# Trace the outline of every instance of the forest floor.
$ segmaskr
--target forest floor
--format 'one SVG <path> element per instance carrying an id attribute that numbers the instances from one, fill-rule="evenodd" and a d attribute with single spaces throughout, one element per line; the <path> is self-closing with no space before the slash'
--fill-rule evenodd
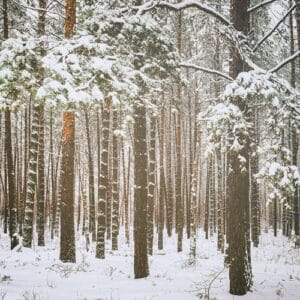
<path id="1" fill-rule="evenodd" d="M 17 251 L 9 251 L 9 238 L 2 233 L 0 237 L 0 299 L 11 300 L 94 300 L 107 299 L 111 300 L 126 299 L 144 300 L 149 299 L 170 300 L 207 299 L 208 288 L 213 279 L 217 277 L 210 286 L 210 299 L 226 300 L 239 299 L 247 300 L 251 299 L 256 300 L 268 299 L 273 300 L 281 299 L 292 300 L 300 299 L 300 249 L 295 249 L 293 243 L 286 238 L 281 236 L 274 238 L 271 233 L 262 235 L 259 249 L 252 249 L 252 256 L 254 283 L 252 291 L 242 297 L 233 296 L 228 293 L 228 270 L 223 267 L 223 256 L 216 251 L 216 239 L 205 240 L 201 229 L 198 237 L 196 266 L 189 265 L 189 240 L 184 241 L 184 250 L 181 254 L 176 252 L 176 238 L 165 238 L 165 248 L 164 252 L 155 250 L 153 256 L 149 258 L 150 274 L 149 278 L 135 280 L 133 273 L 133 245 L 128 246 L 123 243 L 123 229 L 121 229 L 120 241 L 120 250 L 114 253 L 109 250 L 111 242 L 107 242 L 107 254 L 105 260 L 96 260 L 93 246 L 89 252 L 85 251 L 84 240 L 77 239 L 77 264 L 64 264 L 59 261 L 59 245 L 58 240 L 50 241 L 49 239 L 46 247 L 36 247 L 32 250 L 22 248 Z"/>

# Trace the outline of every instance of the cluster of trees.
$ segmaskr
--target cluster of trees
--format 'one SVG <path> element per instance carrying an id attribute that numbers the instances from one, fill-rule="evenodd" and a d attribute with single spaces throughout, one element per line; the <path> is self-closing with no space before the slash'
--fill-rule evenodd
<path id="1" fill-rule="evenodd" d="M 298 89 L 300 74 L 300 1 L 221 0 L 217 1 L 138 1 L 48 0 L 12 1 L 2 0 L 2 39 L 0 49 L 0 178 L 1 222 L 4 232 L 10 234 L 12 250 L 18 243 L 21 235 L 23 247 L 31 247 L 36 233 L 38 246 L 45 246 L 45 232 L 51 232 L 51 238 L 60 237 L 60 259 L 64 262 L 76 262 L 76 232 L 85 236 L 87 251 L 95 241 L 96 258 L 105 259 L 105 240 L 111 240 L 111 250 L 117 250 L 120 226 L 124 225 L 126 242 L 130 244 L 133 224 L 135 278 L 143 278 L 149 275 L 148 256 L 153 254 L 154 234 L 158 235 L 158 250 L 164 249 L 165 228 L 168 237 L 177 234 L 177 251 L 182 251 L 184 233 L 190 240 L 190 262 L 195 263 L 197 230 L 203 226 L 207 237 L 218 234 L 218 250 L 225 253 L 225 262 L 229 267 L 230 293 L 241 296 L 252 288 L 251 243 L 257 248 L 262 227 L 272 225 L 276 236 L 279 226 L 285 235 L 299 234 L 299 194 L 298 155 L 300 102 Z M 271 18 L 271 9 L 276 2 L 277 18 Z"/>

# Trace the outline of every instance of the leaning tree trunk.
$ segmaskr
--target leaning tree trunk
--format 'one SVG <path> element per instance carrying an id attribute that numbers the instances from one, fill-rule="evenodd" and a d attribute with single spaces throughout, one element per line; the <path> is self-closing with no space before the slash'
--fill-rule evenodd
<path id="1" fill-rule="evenodd" d="M 134 270 L 135 278 L 143 278 L 149 275 L 147 248 L 147 166 L 147 155 L 146 112 L 146 108 L 141 100 L 137 100 L 134 106 L 134 183 Z"/>
<path id="2" fill-rule="evenodd" d="M 230 293 L 234 295 L 244 295 L 249 291 L 252 285 L 252 277 L 250 257 L 248 242 L 248 233 L 249 223 L 247 223 L 247 211 L 249 204 L 249 143 L 246 143 L 240 152 L 231 151 L 228 157 L 231 170 L 228 176 L 228 208 L 229 212 L 228 223 L 228 241 L 229 267 Z M 240 31 L 247 36 L 249 29 L 249 12 L 248 14 L 249 1 L 241 0 L 232 0 L 230 13 L 231 15 L 231 21 L 236 30 Z M 240 72 L 247 70 L 247 65 L 244 64 L 236 48 L 232 47 L 231 52 L 230 74 L 232 78 L 236 78 Z M 237 105 L 247 118 L 247 108 L 243 100 L 238 97 L 232 100 L 232 104 Z M 246 162 L 244 168 L 240 168 L 240 161 L 239 156 L 245 157 Z"/>
<path id="3" fill-rule="evenodd" d="M 62 157 L 62 168 L 61 191 L 61 199 L 60 214 L 61 218 L 60 235 L 60 260 L 64 262 L 75 262 L 76 260 L 75 238 L 74 217 L 74 168 L 75 146 L 75 112 L 67 111 L 63 113 L 63 128 Z M 65 0 L 65 37 L 70 39 L 73 35 L 73 31 L 76 20 L 76 0 Z"/>
<path id="4" fill-rule="evenodd" d="M 100 175 L 100 182 L 98 199 L 98 218 L 97 231 L 96 254 L 96 258 L 105 259 L 105 242 L 106 220 L 106 201 L 108 186 L 108 164 L 109 130 L 110 110 L 111 102 L 111 98 L 105 98 L 104 103 L 102 118 L 102 145 Z"/>

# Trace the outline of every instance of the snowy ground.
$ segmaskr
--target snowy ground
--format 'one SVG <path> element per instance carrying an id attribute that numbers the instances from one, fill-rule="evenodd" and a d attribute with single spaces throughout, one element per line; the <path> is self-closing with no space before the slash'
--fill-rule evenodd
<path id="1" fill-rule="evenodd" d="M 77 264 L 62 264 L 58 259 L 58 241 L 49 242 L 46 248 L 37 247 L 33 250 L 22 248 L 22 252 L 10 252 L 8 236 L 1 234 L 0 241 L 0 299 L 11 300 L 60 300 L 107 299 L 111 300 L 124 299 L 156 299 L 171 300 L 206 299 L 207 289 L 212 279 L 219 273 L 221 273 L 213 283 L 210 290 L 210 299 L 230 300 L 234 299 L 273 300 L 281 299 L 292 300 L 300 299 L 300 249 L 294 249 L 292 242 L 281 236 L 275 239 L 270 235 L 264 234 L 261 239 L 260 247 L 252 251 L 254 282 L 253 291 L 242 297 L 233 296 L 228 293 L 228 270 L 224 270 L 222 255 L 217 252 L 215 240 L 209 241 L 205 240 L 201 231 L 198 238 L 197 264 L 191 267 L 188 263 L 188 255 L 189 241 L 185 241 L 183 253 L 177 254 L 176 249 L 176 238 L 165 239 L 165 253 L 155 251 L 154 256 L 150 258 L 150 276 L 146 279 L 135 280 L 133 274 L 133 253 L 132 246 L 128 247 L 122 243 L 118 252 L 113 253 L 109 251 L 109 242 L 107 246 L 107 255 L 105 260 L 96 260 L 92 249 L 88 254 L 84 249 L 84 243 L 77 240 Z"/>

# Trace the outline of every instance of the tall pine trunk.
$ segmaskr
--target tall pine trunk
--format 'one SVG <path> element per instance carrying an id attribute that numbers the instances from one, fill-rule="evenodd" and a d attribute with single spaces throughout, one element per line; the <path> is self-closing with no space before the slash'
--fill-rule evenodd
<path id="1" fill-rule="evenodd" d="M 134 106 L 134 179 L 134 270 L 135 278 L 143 278 L 149 275 L 147 248 L 147 166 L 147 153 L 146 112 L 146 108 L 144 104 L 141 100 L 137 100 Z"/>
<path id="2" fill-rule="evenodd" d="M 74 168 L 75 146 L 75 113 L 71 111 L 65 111 L 63 114 L 63 127 L 62 150 L 62 168 L 61 189 L 60 222 L 61 220 L 60 233 L 60 260 L 64 262 L 75 262 L 76 260 L 74 217 Z M 65 0 L 65 37 L 70 39 L 73 35 L 73 31 L 76 20 L 76 0 Z"/>
<path id="3" fill-rule="evenodd" d="M 109 140 L 109 126 L 110 114 L 111 98 L 105 98 L 104 103 L 102 118 L 102 144 L 100 176 L 100 182 L 98 200 L 98 218 L 97 231 L 96 254 L 96 258 L 105 259 L 105 242 L 106 220 L 106 203 L 108 187 L 108 162 Z"/>
<path id="4" fill-rule="evenodd" d="M 11 124 L 11 113 L 8 107 L 5 111 L 5 150 L 7 175 L 8 187 L 8 196 L 9 218 L 9 233 L 11 241 L 11 250 L 16 246 L 18 242 L 16 237 L 17 231 L 17 211 L 15 193 L 15 187 L 14 176 L 15 178 L 13 163 L 12 141 Z M 3 13 L 3 36 L 4 40 L 8 38 L 8 4 L 7 0 L 3 0 L 3 5 L 2 9 Z"/>
<path id="5" fill-rule="evenodd" d="M 231 151 L 228 157 L 231 170 L 228 176 L 228 208 L 229 212 L 228 223 L 228 241 L 229 267 L 230 293 L 234 295 L 244 295 L 249 291 L 252 285 L 252 277 L 248 238 L 249 224 L 247 218 L 247 210 L 249 206 L 249 143 L 246 143 L 240 152 Z M 231 21 L 235 29 L 247 35 L 249 30 L 249 15 L 248 10 L 249 4 L 249 0 L 232 0 L 230 13 Z M 236 78 L 240 72 L 247 70 L 247 66 L 243 62 L 237 50 L 232 46 L 231 53 L 230 74 L 232 78 Z M 232 103 L 238 107 L 247 116 L 247 108 L 242 99 L 238 98 L 232 100 Z M 245 157 L 246 162 L 244 168 L 240 168 L 240 161 L 239 156 Z"/>
<path id="6" fill-rule="evenodd" d="M 116 131 L 118 128 L 119 119 L 118 112 L 118 107 L 114 107 L 113 110 L 113 145 L 113 168 L 112 173 L 113 171 L 112 196 L 112 250 L 118 250 L 118 245 L 119 225 L 119 170 L 119 139 L 117 135 Z"/>

